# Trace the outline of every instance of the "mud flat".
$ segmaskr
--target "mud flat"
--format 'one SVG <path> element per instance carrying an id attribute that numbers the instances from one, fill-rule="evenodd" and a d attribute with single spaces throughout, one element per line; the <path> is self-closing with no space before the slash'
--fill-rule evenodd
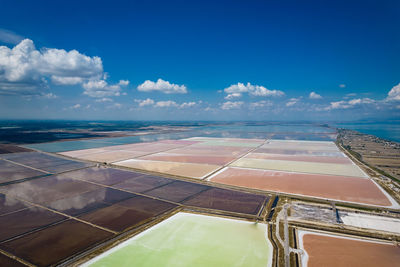
<path id="1" fill-rule="evenodd" d="M 273 248 L 268 238 L 268 229 L 266 224 L 188 213 L 179 213 L 124 242 L 87 262 L 84 266 L 272 266 Z"/>
<path id="2" fill-rule="evenodd" d="M 371 266 L 398 266 L 400 262 L 400 248 L 394 244 L 389 242 L 384 242 L 376 240 L 357 238 L 332 234 L 298 230 L 299 244 L 300 248 L 305 252 L 301 258 L 302 266 L 306 266 L 310 267 L 319 266 L 333 267 L 340 266 L 362 266 L 366 267 Z"/>

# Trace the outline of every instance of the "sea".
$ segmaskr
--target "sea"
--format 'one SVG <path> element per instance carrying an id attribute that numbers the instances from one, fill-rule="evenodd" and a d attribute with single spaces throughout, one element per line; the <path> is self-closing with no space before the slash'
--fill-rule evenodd
<path id="1" fill-rule="evenodd" d="M 357 131 L 363 133 L 373 135 L 378 137 L 384 139 L 391 141 L 400 142 L 400 121 L 392 120 L 393 121 L 383 122 L 382 121 L 376 122 L 350 122 L 333 124 L 332 126 L 339 128 L 343 128 Z"/>
<path id="2" fill-rule="evenodd" d="M 85 141 L 85 145 L 94 146 L 93 142 L 101 143 L 105 142 L 107 143 L 114 142 L 118 144 L 133 142 L 141 142 L 154 141 L 162 139 L 175 139 L 186 138 L 196 136 L 221 137 L 273 139 L 286 139 L 309 140 L 332 141 L 336 140 L 336 128 L 344 128 L 358 131 L 366 134 L 370 134 L 385 139 L 393 141 L 400 142 L 400 121 L 372 122 L 320 123 L 312 122 L 202 122 L 140 121 L 22 121 L 0 121 L 0 143 L 31 144 L 43 143 L 66 140 L 78 140 L 84 138 L 98 138 L 94 141 Z M 149 127 L 159 127 L 161 126 L 175 126 L 187 128 L 187 130 L 181 132 L 165 133 L 156 133 L 148 135 L 120 137 L 103 139 L 97 139 L 102 137 L 101 132 L 147 131 Z M 75 143 L 65 143 L 65 145 L 70 146 Z M 79 141 L 79 146 L 84 141 Z"/>

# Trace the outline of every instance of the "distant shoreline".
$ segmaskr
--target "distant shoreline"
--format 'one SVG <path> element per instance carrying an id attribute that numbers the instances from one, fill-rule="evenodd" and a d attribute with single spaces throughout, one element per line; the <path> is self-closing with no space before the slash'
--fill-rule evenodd
<path id="1" fill-rule="evenodd" d="M 338 129 L 337 141 L 339 144 L 356 158 L 379 173 L 399 182 L 400 180 L 400 142 L 387 140 L 373 135 L 362 133 L 358 131 L 346 129 Z"/>
<path id="2" fill-rule="evenodd" d="M 371 135 L 385 140 L 400 143 L 400 122 L 375 122 L 361 123 L 355 122 L 357 123 L 346 123 L 330 124 L 331 126 L 337 128 L 335 129 L 340 129 L 353 130 L 363 134 Z"/>
<path id="3" fill-rule="evenodd" d="M 399 141 L 387 139 L 388 138 L 383 138 L 376 135 L 363 132 L 356 130 L 345 128 L 335 128 L 338 132 L 343 130 L 348 131 L 350 131 L 358 133 L 360 135 L 368 136 L 370 137 L 379 139 L 386 142 L 392 142 L 398 144 L 400 144 L 400 139 Z"/>

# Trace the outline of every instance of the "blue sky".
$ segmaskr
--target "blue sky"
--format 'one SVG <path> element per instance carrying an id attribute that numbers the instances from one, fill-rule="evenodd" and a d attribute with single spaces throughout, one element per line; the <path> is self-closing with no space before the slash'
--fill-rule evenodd
<path id="1" fill-rule="evenodd" d="M 0 1 L 0 118 L 74 119 L 185 120 L 344 120 L 400 118 L 400 1 L 149 1 Z"/>

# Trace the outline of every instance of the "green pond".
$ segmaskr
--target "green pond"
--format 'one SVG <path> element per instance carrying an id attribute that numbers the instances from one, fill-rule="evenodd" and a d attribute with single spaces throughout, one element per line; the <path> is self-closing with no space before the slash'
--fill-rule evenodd
<path id="1" fill-rule="evenodd" d="M 209 216 L 185 213 L 179 213 L 102 254 L 85 264 L 87 266 L 185 266 L 272 266 L 272 246 L 267 237 L 267 225 L 263 224 Z"/>

